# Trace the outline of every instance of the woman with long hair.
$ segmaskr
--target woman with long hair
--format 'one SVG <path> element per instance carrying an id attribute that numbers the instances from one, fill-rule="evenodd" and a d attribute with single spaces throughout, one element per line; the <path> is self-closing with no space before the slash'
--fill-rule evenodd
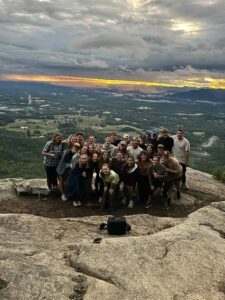
<path id="1" fill-rule="evenodd" d="M 42 151 L 42 155 L 44 156 L 44 165 L 46 173 L 47 179 L 47 183 L 49 190 L 54 190 L 58 188 L 58 175 L 56 169 L 59 162 L 62 156 L 63 151 L 66 149 L 66 144 L 62 142 L 62 134 L 58 132 L 56 133 L 55 133 L 51 141 L 47 142 Z"/>
<path id="2" fill-rule="evenodd" d="M 150 191 L 149 178 L 148 174 L 148 170 L 151 165 L 151 162 L 148 156 L 146 151 L 143 150 L 140 154 L 137 164 L 138 166 L 138 184 L 139 200 L 144 203 L 146 203 L 148 199 L 148 196 Z"/>
<path id="3" fill-rule="evenodd" d="M 68 175 L 71 165 L 71 163 L 74 158 L 74 156 L 79 154 L 80 145 L 77 143 L 75 143 L 69 142 L 68 147 L 69 145 L 69 149 L 65 150 L 62 157 L 59 162 L 59 163 L 57 167 L 57 173 L 59 177 L 59 187 L 62 195 L 61 196 L 62 201 L 67 201 L 66 190 L 66 184 Z"/>
<path id="4" fill-rule="evenodd" d="M 125 204 L 125 206 L 128 202 L 128 208 L 133 208 L 134 204 L 135 189 L 137 181 L 137 175 L 138 177 L 137 170 L 137 164 L 136 164 L 133 156 L 128 156 L 127 161 L 122 167 L 122 177 L 124 192 L 125 197 L 122 201 L 122 204 Z"/>
<path id="5" fill-rule="evenodd" d="M 146 150 L 147 154 L 150 159 L 153 159 L 155 151 L 154 150 L 154 146 L 151 144 L 147 144 Z"/>
<path id="6" fill-rule="evenodd" d="M 78 207 L 76 206 L 81 206 L 86 202 L 88 203 L 90 199 L 91 189 L 91 181 L 93 172 L 91 167 L 88 161 L 88 156 L 85 154 L 81 154 L 79 158 L 79 160 L 71 169 L 68 176 L 68 190 L 67 195 L 68 199 L 73 200 L 73 206 Z"/>

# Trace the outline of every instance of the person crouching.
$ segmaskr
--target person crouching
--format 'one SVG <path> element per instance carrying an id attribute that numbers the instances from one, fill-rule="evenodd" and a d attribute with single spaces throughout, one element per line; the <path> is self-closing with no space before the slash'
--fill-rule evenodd
<path id="1" fill-rule="evenodd" d="M 104 188 L 103 199 L 101 209 L 105 209 L 108 204 L 109 210 L 111 212 L 113 212 L 115 210 L 116 206 L 116 200 L 118 188 L 119 178 L 118 174 L 112 170 L 110 170 L 110 168 L 108 164 L 103 164 L 99 174 L 102 179 L 104 184 Z"/>

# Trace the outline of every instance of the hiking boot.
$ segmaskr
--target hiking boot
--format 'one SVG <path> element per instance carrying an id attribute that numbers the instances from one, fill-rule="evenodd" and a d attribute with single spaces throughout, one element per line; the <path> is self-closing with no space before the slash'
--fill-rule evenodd
<path id="1" fill-rule="evenodd" d="M 61 200 L 64 202 L 68 200 L 65 194 L 63 193 L 61 196 Z"/>
<path id="2" fill-rule="evenodd" d="M 130 200 L 128 206 L 128 208 L 133 208 L 134 204 L 134 201 L 132 200 Z"/>
<path id="3" fill-rule="evenodd" d="M 176 195 L 177 193 L 177 199 L 180 199 L 181 197 L 180 191 L 177 191 Z"/>
<path id="4" fill-rule="evenodd" d="M 78 202 L 77 201 L 73 201 L 73 205 L 74 207 L 78 207 Z"/>

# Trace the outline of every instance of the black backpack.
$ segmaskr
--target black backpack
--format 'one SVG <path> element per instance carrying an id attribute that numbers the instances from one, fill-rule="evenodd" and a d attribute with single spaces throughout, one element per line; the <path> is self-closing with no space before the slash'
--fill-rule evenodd
<path id="1" fill-rule="evenodd" d="M 113 235 L 123 235 L 127 233 L 127 232 L 131 230 L 131 226 L 126 222 L 126 218 L 123 216 L 114 216 L 112 217 L 108 217 L 107 224 L 106 223 L 102 223 L 100 226 L 101 231 L 102 230 L 107 228 L 108 234 Z"/>

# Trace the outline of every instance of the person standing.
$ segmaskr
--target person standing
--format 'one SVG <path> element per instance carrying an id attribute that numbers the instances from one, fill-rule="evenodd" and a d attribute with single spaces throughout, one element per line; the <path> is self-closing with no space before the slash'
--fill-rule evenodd
<path id="1" fill-rule="evenodd" d="M 169 130 L 167 128 L 163 128 L 161 131 L 161 135 L 158 139 L 158 145 L 160 144 L 164 146 L 164 150 L 168 150 L 171 154 L 172 150 L 172 149 L 174 145 L 174 139 L 170 136 L 169 135 Z"/>
<path id="2" fill-rule="evenodd" d="M 111 143 L 112 144 L 117 147 L 118 145 L 121 141 L 122 140 L 118 139 L 117 134 L 116 132 L 112 132 L 110 137 Z"/>
<path id="3" fill-rule="evenodd" d="M 128 156 L 130 156 L 134 157 L 135 162 L 137 162 L 140 154 L 143 150 L 143 149 L 139 147 L 139 142 L 138 137 L 134 137 L 132 140 L 132 142 L 131 146 L 128 146 L 127 149 Z"/>
<path id="4" fill-rule="evenodd" d="M 49 190 L 56 190 L 58 187 L 58 175 L 56 170 L 59 162 L 66 147 L 66 144 L 62 142 L 62 137 L 61 133 L 57 132 L 58 133 L 55 133 L 51 141 L 47 142 L 42 151 L 42 155 L 44 156 L 44 165 L 46 173 L 47 179 L 47 183 Z"/>
<path id="5" fill-rule="evenodd" d="M 176 135 L 172 136 L 174 140 L 174 145 L 172 151 L 172 152 L 174 156 L 182 166 L 183 167 L 183 171 L 181 179 L 182 184 L 181 187 L 183 189 L 187 189 L 186 180 L 186 168 L 187 168 L 189 164 L 190 150 L 190 142 L 184 137 L 184 133 L 182 129 L 177 129 Z"/>

